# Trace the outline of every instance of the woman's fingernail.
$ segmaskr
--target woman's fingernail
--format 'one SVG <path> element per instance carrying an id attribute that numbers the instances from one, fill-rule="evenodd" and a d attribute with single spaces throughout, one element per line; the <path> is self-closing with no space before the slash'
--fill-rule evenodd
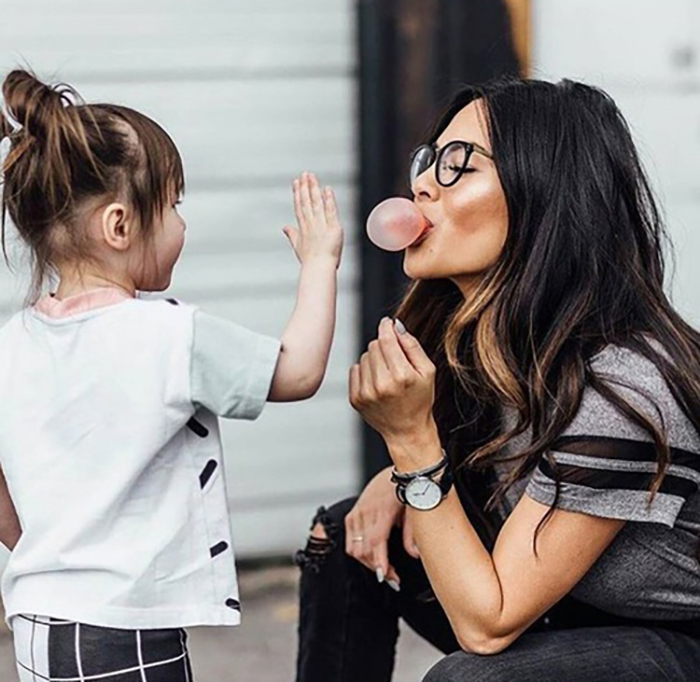
<path id="1" fill-rule="evenodd" d="M 399 583 L 392 579 L 390 579 L 385 582 L 395 591 L 400 593 L 400 587 Z"/>
<path id="2" fill-rule="evenodd" d="M 384 573 L 382 569 L 377 567 L 376 572 L 376 576 L 379 583 L 385 582 L 384 581 Z"/>
<path id="3" fill-rule="evenodd" d="M 406 333 L 406 329 L 403 323 L 402 323 L 398 318 L 394 320 L 394 325 L 396 329 L 399 334 L 404 334 Z"/>
<path id="4" fill-rule="evenodd" d="M 420 555 L 419 549 L 417 545 L 414 544 L 414 549 L 417 555 Z"/>

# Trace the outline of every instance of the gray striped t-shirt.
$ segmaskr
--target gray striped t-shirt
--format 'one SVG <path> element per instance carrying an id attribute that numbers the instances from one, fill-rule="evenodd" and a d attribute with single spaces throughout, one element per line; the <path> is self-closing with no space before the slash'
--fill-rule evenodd
<path id="1" fill-rule="evenodd" d="M 629 349 L 609 346 L 592 360 L 592 367 L 600 377 L 626 383 L 630 389 L 612 383 L 614 389 L 636 408 L 665 429 L 671 449 L 671 464 L 661 489 L 649 508 L 649 487 L 656 465 L 656 452 L 650 436 L 591 388 L 586 389 L 577 415 L 562 435 L 560 451 L 551 453 L 562 478 L 558 508 L 628 521 L 621 532 L 571 593 L 575 598 L 604 610 L 624 617 L 668 620 L 700 618 L 700 564 L 695 557 L 700 529 L 700 437 L 673 397 L 662 375 L 653 363 Z M 524 493 L 543 504 L 552 505 L 555 493 L 553 475 L 547 460 L 543 458 L 527 480 L 517 482 L 506 496 L 501 511 L 506 516 Z M 523 434 L 505 447 L 503 455 L 512 455 L 527 442 L 528 434 Z M 504 413 L 505 427 L 513 425 L 514 414 Z M 508 463 L 498 463 L 496 469 L 501 476 L 507 471 Z"/>

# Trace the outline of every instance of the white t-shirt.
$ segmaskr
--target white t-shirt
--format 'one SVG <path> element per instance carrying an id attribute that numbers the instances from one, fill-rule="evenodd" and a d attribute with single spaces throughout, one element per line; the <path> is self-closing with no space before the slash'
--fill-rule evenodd
<path id="1" fill-rule="evenodd" d="M 64 316 L 52 316 L 39 306 L 17 313 L 0 331 L 0 462 L 24 532 L 11 556 L 1 585 L 8 623 L 19 613 L 38 614 L 109 627 L 136 629 L 183 627 L 195 625 L 235 625 L 241 621 L 217 416 L 255 420 L 266 403 L 281 343 L 174 301 L 123 298 L 100 307 L 99 300 Z"/>

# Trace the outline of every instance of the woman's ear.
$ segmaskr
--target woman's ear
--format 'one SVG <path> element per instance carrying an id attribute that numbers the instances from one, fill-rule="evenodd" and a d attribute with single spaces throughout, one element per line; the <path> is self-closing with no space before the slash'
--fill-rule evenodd
<path id="1" fill-rule="evenodd" d="M 126 251 L 131 245 L 135 238 L 134 224 L 129 212 L 124 204 L 120 203 L 111 203 L 103 209 L 101 217 L 101 229 L 102 235 L 106 243 L 111 247 L 119 251 Z"/>

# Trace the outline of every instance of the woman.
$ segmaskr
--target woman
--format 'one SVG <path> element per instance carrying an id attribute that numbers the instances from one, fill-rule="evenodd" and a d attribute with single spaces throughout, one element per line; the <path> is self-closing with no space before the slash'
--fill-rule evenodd
<path id="1" fill-rule="evenodd" d="M 350 372 L 350 402 L 384 439 L 398 477 L 384 469 L 358 497 L 318 511 L 307 548 L 298 555 L 302 570 L 298 682 L 385 681 L 391 678 L 399 616 L 448 655 L 427 673 L 425 681 L 529 680 L 692 680 L 700 669 L 700 435 L 700 336 L 677 315 L 663 292 L 663 226 L 625 122 L 611 99 L 599 90 L 573 82 L 507 81 L 461 91 L 438 123 L 431 139 L 413 155 L 410 180 L 415 203 L 432 225 L 427 237 L 405 252 L 404 271 L 414 281 L 396 315 L 400 322 L 381 321 L 377 338 Z M 441 465 L 443 447 L 450 463 Z"/>

